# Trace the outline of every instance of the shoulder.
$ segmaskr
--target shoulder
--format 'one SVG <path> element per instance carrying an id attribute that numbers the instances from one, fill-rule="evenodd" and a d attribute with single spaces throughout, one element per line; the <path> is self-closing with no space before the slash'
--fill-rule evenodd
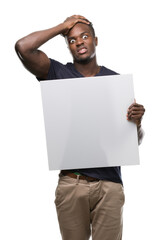
<path id="1" fill-rule="evenodd" d="M 66 67 L 66 65 L 65 65 L 60 62 L 50 58 L 50 67 L 49 72 L 51 69 L 55 69 L 53 70 L 56 71 L 60 69 L 62 69 Z"/>
<path id="2" fill-rule="evenodd" d="M 105 67 L 106 66 L 102 66 L 101 69 L 101 74 L 104 75 L 118 75 L 120 74 L 110 69 Z"/>
<path id="3" fill-rule="evenodd" d="M 69 72 L 72 70 L 70 70 L 72 67 L 72 63 L 70 63 L 64 64 L 56 60 L 49 58 L 50 62 L 50 65 L 48 73 L 47 79 L 44 80 L 50 80 L 59 79 L 68 78 L 69 76 Z M 44 79 L 39 79 L 42 80 Z"/>
<path id="4" fill-rule="evenodd" d="M 73 63 L 69 62 L 65 63 L 67 64 L 62 64 L 62 63 L 56 60 L 49 58 L 50 60 L 50 68 L 54 68 L 55 71 L 61 69 L 68 70 L 72 70 L 73 66 Z"/>

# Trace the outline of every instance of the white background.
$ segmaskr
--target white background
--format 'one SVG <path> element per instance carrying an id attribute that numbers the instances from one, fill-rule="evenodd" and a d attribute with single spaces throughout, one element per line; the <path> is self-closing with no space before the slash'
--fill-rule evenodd
<path id="1" fill-rule="evenodd" d="M 141 166 L 122 167 L 122 171 L 126 200 L 124 211 L 124 229 L 123 240 L 142 240 L 159 239 L 159 220 L 160 210 L 159 179 L 160 156 L 159 151 L 159 124 L 160 120 L 159 109 L 159 80 L 160 76 L 159 71 L 160 42 L 159 27 L 160 18 L 158 0 L 128 0 L 88 1 L 84 0 L 78 1 L 54 1 L 49 0 L 41 1 L 37 0 L 29 1 L 19 0 L 11 1 L 5 1 L 1 7 L 1 52 L 0 107 L 1 119 L 0 128 L 0 139 L 1 143 L 0 160 L 0 239 L 5 240 L 15 239 L 20 240 L 37 239 L 42 240 L 61 239 L 54 204 L 54 193 L 57 183 L 58 170 L 49 172 L 47 156 L 41 97 L 39 82 L 28 72 L 23 68 L 14 50 L 14 44 L 20 38 L 34 31 L 49 28 L 58 24 L 70 15 L 79 14 L 86 16 L 94 25 L 100 43 L 97 49 L 98 63 L 123 74 L 133 73 L 134 79 L 135 93 L 137 102 L 145 105 L 146 111 L 143 121 L 143 127 L 146 133 L 144 140 L 140 148 Z M 72 60 L 63 38 L 59 36 L 44 45 L 42 49 L 47 55 L 64 63 Z"/>

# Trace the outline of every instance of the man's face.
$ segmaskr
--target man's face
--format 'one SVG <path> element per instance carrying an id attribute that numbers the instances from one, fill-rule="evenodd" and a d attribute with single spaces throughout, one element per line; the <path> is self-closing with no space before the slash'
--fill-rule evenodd
<path id="1" fill-rule="evenodd" d="M 79 23 L 77 23 L 69 32 L 66 36 L 69 48 L 74 60 L 74 62 L 83 63 L 81 64 L 86 63 L 88 62 L 95 57 L 96 51 L 95 51 L 97 44 L 97 38 L 93 36 L 93 34 L 90 28 L 87 24 Z"/>

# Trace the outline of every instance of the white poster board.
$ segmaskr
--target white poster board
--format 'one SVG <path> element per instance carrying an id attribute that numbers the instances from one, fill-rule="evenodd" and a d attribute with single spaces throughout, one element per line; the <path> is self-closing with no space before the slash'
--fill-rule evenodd
<path id="1" fill-rule="evenodd" d="M 136 124 L 130 122 L 126 119 L 127 109 L 134 101 L 134 96 L 132 75 L 114 75 L 110 76 L 82 78 L 55 80 L 40 81 L 41 87 L 42 97 L 46 136 L 48 154 L 49 166 L 49 170 L 68 169 L 75 169 L 99 167 L 130 165 L 134 165 L 139 164 L 138 141 Z"/>

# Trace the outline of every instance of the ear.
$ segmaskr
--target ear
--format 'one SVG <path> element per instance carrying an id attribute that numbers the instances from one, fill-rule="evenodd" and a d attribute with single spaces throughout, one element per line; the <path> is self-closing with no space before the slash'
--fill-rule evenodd
<path id="1" fill-rule="evenodd" d="M 97 47 L 98 43 L 98 39 L 99 38 L 95 37 L 95 44 Z"/>

